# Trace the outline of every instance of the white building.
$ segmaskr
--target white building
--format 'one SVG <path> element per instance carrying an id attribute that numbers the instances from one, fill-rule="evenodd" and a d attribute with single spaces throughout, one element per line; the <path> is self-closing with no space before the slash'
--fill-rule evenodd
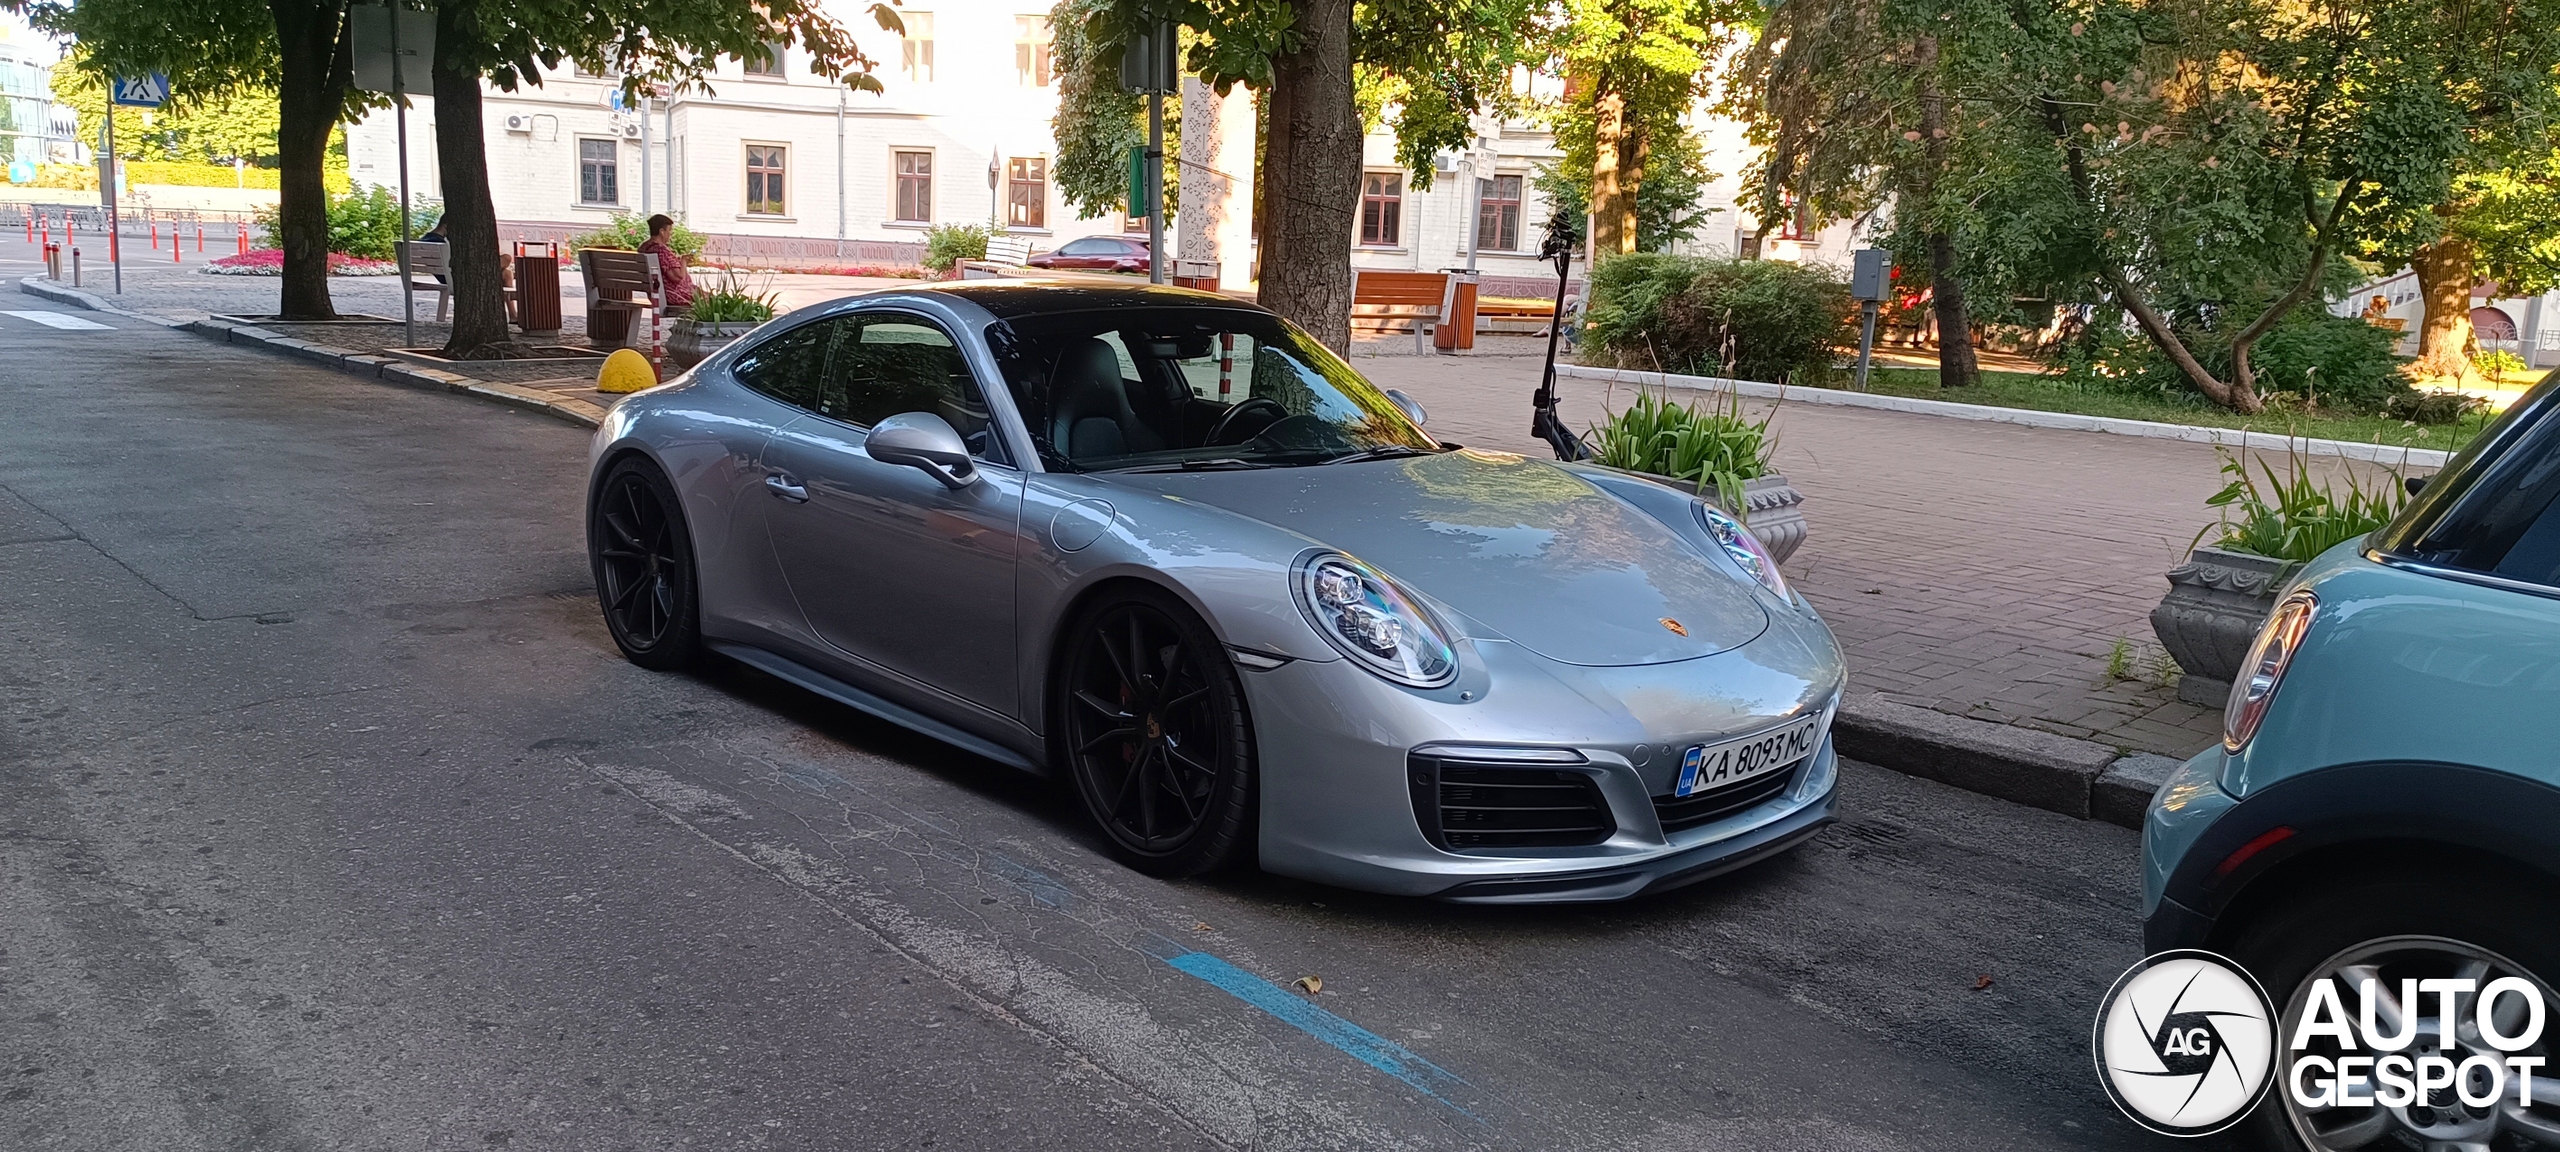
<path id="1" fill-rule="evenodd" d="M 2475 286 L 2470 302 L 2470 318 L 2481 350 L 2512 352 L 2533 368 L 2560 366 L 2560 290 L 2530 298 L 2489 296 L 2495 285 L 2484 281 Z M 2424 309 L 2415 272 L 2404 268 L 2396 274 L 2359 287 L 2329 306 L 2332 313 L 2341 316 L 2363 316 L 2377 296 L 2384 300 L 2383 316 L 2400 321 L 2403 334 L 2397 349 L 2401 355 L 2416 356 Z"/>
<path id="2" fill-rule="evenodd" d="M 485 91 L 484 128 L 501 239 L 554 239 L 595 228 L 616 212 L 668 212 L 712 237 L 715 255 L 773 265 L 912 263 L 931 225 L 996 221 L 1040 252 L 1087 234 L 1120 232 L 1130 223 L 1119 213 L 1079 220 L 1050 179 L 1056 91 L 1046 6 L 1038 0 L 923 0 L 901 6 L 905 37 L 880 30 L 848 0 L 831 5 L 879 66 L 884 93 L 855 93 L 812 73 L 796 48 L 754 63 L 723 61 L 705 90 L 618 108 L 617 80 L 564 67 L 517 92 Z M 1531 187 L 1534 170 L 1556 156 L 1542 128 L 1487 119 L 1473 151 L 1443 156 L 1429 190 L 1414 190 L 1385 130 L 1369 137 L 1353 261 L 1362 268 L 1435 270 L 1467 267 L 1471 215 L 1479 218 L 1476 263 L 1492 291 L 1541 291 L 1553 276 L 1534 257 L 1549 209 Z M 1700 117 L 1720 178 L 1706 196 L 1716 211 L 1686 251 L 1729 254 L 1751 223 L 1734 215 L 1735 179 L 1749 157 L 1738 127 Z M 361 183 L 393 185 L 398 167 L 391 113 L 381 111 L 349 129 L 351 173 Z M 432 102 L 420 100 L 410 119 L 412 190 L 436 198 Z M 1776 241 L 1768 255 L 1846 262 L 1845 226 L 1804 242 Z"/>

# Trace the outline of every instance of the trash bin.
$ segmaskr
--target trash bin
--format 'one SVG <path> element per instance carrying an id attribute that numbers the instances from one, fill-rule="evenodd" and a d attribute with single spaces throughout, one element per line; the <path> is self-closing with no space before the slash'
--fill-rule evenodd
<path id="1" fill-rule="evenodd" d="M 513 260 L 518 327 L 528 335 L 557 336 L 562 326 L 562 314 L 558 246 L 556 242 L 536 243 L 519 241 L 514 244 Z"/>

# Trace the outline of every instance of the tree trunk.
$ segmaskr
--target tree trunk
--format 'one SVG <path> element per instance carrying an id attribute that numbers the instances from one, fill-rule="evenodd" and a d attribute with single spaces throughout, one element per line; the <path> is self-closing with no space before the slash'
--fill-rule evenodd
<path id="1" fill-rule="evenodd" d="M 1638 204 L 1643 181 L 1650 159 L 1650 129 L 1639 120 L 1629 125 L 1629 129 L 1622 138 L 1620 177 L 1622 211 L 1621 226 L 1625 251 L 1645 251 Z"/>
<path id="2" fill-rule="evenodd" d="M 1941 388 L 1971 387 L 1979 383 L 1978 360 L 1970 342 L 1969 314 L 1959 275 L 1952 235 L 1941 222 L 1933 222 L 1926 235 L 1932 274 L 1932 306 L 1937 322 Z M 1952 130 L 1945 120 L 1945 100 L 1938 90 L 1933 70 L 1938 58 L 1938 46 L 1934 38 L 1923 38 L 1920 45 L 1921 67 L 1926 70 L 1919 89 L 1923 146 L 1927 159 L 1921 198 L 1925 211 L 1936 214 L 1933 198 L 1937 177 L 1949 170 Z"/>
<path id="3" fill-rule="evenodd" d="M 505 310 L 497 231 L 488 179 L 483 131 L 481 77 L 477 66 L 463 61 L 461 49 L 470 42 L 469 33 L 456 27 L 470 20 L 469 4 L 447 3 L 438 7 L 437 50 L 432 70 L 439 172 L 442 184 L 452 295 L 452 328 L 443 354 L 456 359 L 488 358 L 491 345 L 503 345 L 510 340 Z"/>
<path id="4" fill-rule="evenodd" d="M 1266 152 L 1259 303 L 1300 325 L 1327 346 L 1349 353 L 1352 277 L 1349 257 L 1356 220 L 1364 134 L 1354 102 L 1351 39 L 1352 0 L 1299 0 L 1294 4 L 1301 41 L 1297 51 L 1274 58 Z"/>
<path id="5" fill-rule="evenodd" d="M 1589 206 L 1591 217 L 1590 253 L 1594 264 L 1607 256 L 1635 251 L 1633 185 L 1626 177 L 1628 130 L 1625 96 L 1605 71 L 1594 78 L 1592 101 L 1594 120 L 1594 165 Z"/>
<path id="6" fill-rule="evenodd" d="M 336 318 L 328 287 L 328 197 L 322 173 L 330 135 L 343 107 L 351 63 L 343 2 L 274 0 L 271 7 L 280 50 L 278 138 L 280 189 L 277 235 L 271 238 L 284 253 L 278 314 L 285 319 L 324 320 Z"/>
<path id="7" fill-rule="evenodd" d="M 1932 305 L 1938 328 L 1941 388 L 1971 387 L 1979 383 L 1978 359 L 1970 341 L 1969 315 L 1961 283 L 1955 268 L 1956 255 L 1950 234 L 1935 230 L 1926 235 L 1932 271 Z"/>
<path id="8" fill-rule="evenodd" d="M 2470 318 L 2472 287 L 2475 282 L 2474 249 L 2468 240 L 2449 235 L 2414 252 L 2411 264 L 2419 283 L 2423 309 L 2416 371 L 2424 376 L 2461 378 L 2473 372 L 2469 354 L 2475 340 Z"/>

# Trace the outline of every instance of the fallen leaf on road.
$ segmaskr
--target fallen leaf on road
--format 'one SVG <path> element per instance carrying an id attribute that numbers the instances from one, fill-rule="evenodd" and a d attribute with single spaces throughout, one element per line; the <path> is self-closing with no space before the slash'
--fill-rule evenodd
<path id="1" fill-rule="evenodd" d="M 1293 982 L 1293 986 L 1310 996 L 1320 993 L 1323 987 L 1323 982 L 1320 976 L 1314 975 L 1306 975 Z"/>
<path id="2" fill-rule="evenodd" d="M 1976 991 L 1986 990 L 1994 984 L 1993 977 L 1986 975 L 1982 975 L 1972 984 L 1972 989 Z"/>
<path id="3" fill-rule="evenodd" d="M 1205 922 L 1196 922 L 1192 929 L 1196 932 L 1206 932 L 1211 930 L 1210 926 Z"/>

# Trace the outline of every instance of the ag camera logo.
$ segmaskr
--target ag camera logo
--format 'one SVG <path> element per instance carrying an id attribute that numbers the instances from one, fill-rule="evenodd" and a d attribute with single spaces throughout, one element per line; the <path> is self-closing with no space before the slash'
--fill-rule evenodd
<path id="1" fill-rule="evenodd" d="M 2181 949 L 2149 957 L 2128 970 L 2109 990 L 2092 1034 L 2100 1081 L 2119 1108 L 2143 1127 L 2172 1136 L 2205 1136 L 2236 1124 L 2280 1081 L 2298 1121 L 2301 1115 L 2359 1108 L 2384 1110 L 2402 1129 L 2434 1146 L 2483 1146 L 2502 1129 L 2503 1101 L 2512 1096 L 2515 1111 L 2533 1108 L 2542 1056 L 2519 1055 L 2540 1043 L 2548 1013 L 2542 988 L 2524 977 L 2400 979 L 2397 988 L 2370 976 L 2351 982 L 2329 975 L 2309 982 L 2290 1036 L 2278 1036 L 2278 1015 L 2262 987 L 2240 966 L 2214 953 Z"/>
<path id="2" fill-rule="evenodd" d="M 2093 1031 L 2093 1050 L 2100 1078 L 2112 1100 L 2132 1119 L 2155 1132 L 2176 1136 L 2200 1136 L 2223 1130 L 2245 1116 L 2269 1088 L 2275 1053 L 2275 1010 L 2264 990 L 2238 965 L 2210 952 L 2180 950 L 2151 956 L 2128 970 L 2109 991 Z"/>

